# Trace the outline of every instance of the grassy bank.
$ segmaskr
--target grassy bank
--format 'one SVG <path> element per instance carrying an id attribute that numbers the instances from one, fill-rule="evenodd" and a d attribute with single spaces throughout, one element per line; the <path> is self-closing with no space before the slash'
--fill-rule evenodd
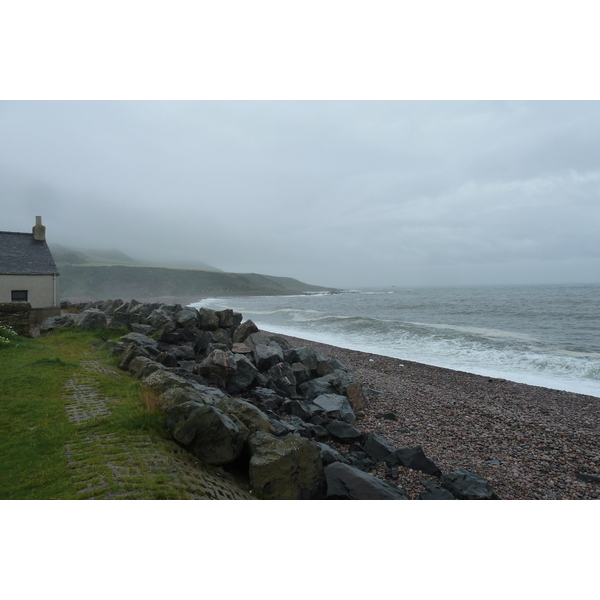
<path id="1" fill-rule="evenodd" d="M 146 409 L 140 384 L 126 374 L 114 370 L 115 361 L 100 343 L 100 332 L 84 332 L 78 329 L 67 329 L 36 340 L 18 338 L 0 346 L 0 499 L 66 499 L 83 497 L 65 449 L 86 442 L 86 451 L 78 454 L 79 467 L 102 476 L 107 469 L 105 455 L 95 451 L 94 441 L 110 435 L 110 441 L 127 443 L 134 434 L 146 433 L 159 445 L 167 442 L 161 416 Z M 77 424 L 69 420 L 65 408 L 65 384 L 82 374 L 82 366 L 87 360 L 111 368 L 110 372 L 99 369 L 85 372 L 85 380 L 102 396 L 118 399 L 108 416 Z M 142 474 L 137 482 L 141 498 L 181 498 L 181 490 L 156 476 Z M 118 338 L 124 331 L 102 331 L 103 336 Z"/>
<path id="2" fill-rule="evenodd" d="M 143 298 L 159 296 L 193 296 L 199 298 L 226 295 L 269 295 L 292 294 L 308 292 L 329 291 L 333 289 L 306 284 L 292 278 L 253 274 L 244 274 L 150 267 L 114 266 L 87 266 L 59 265 L 61 293 L 63 297 L 124 298 Z"/>

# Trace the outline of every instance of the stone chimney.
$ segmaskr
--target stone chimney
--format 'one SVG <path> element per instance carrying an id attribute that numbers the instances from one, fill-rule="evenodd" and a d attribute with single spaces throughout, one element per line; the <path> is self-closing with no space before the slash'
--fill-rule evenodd
<path id="1" fill-rule="evenodd" d="M 32 229 L 34 240 L 41 241 L 45 241 L 45 235 L 46 227 L 42 225 L 42 220 L 41 216 L 36 216 L 36 224 Z"/>

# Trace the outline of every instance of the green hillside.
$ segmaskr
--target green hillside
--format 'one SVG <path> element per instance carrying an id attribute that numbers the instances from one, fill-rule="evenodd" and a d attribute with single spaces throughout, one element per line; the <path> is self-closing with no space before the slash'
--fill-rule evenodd
<path id="1" fill-rule="evenodd" d="M 254 274 L 246 274 L 149 267 L 117 266 L 88 266 L 59 264 L 61 297 L 66 298 L 88 297 L 100 299 L 113 298 L 151 298 L 165 296 L 197 296 L 198 298 L 225 295 L 278 295 L 322 291 L 334 291 L 334 289 L 310 285 L 291 278 Z"/>

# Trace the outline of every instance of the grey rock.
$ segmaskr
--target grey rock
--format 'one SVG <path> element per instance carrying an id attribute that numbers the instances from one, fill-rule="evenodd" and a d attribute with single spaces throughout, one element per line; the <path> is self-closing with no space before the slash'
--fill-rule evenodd
<path id="1" fill-rule="evenodd" d="M 482 477 L 463 469 L 460 469 L 448 474 L 442 474 L 441 478 L 443 487 L 452 493 L 457 499 L 480 500 L 498 499 L 490 484 Z"/>
<path id="2" fill-rule="evenodd" d="M 228 414 L 233 415 L 241 421 L 251 433 L 258 431 L 269 433 L 274 433 L 274 429 L 268 417 L 261 411 L 250 403 L 244 400 L 224 397 L 215 404 L 219 409 Z"/>
<path id="3" fill-rule="evenodd" d="M 447 490 L 433 482 L 425 480 L 421 480 L 422 485 L 427 489 L 419 494 L 419 499 L 424 500 L 455 500 L 455 497 Z"/>
<path id="4" fill-rule="evenodd" d="M 175 315 L 175 321 L 178 327 L 185 328 L 190 328 L 198 325 L 198 310 L 192 307 L 185 307 Z"/>
<path id="5" fill-rule="evenodd" d="M 245 338 L 244 343 L 248 346 L 253 350 L 255 349 L 257 345 L 263 345 L 268 346 L 272 341 L 270 337 L 266 334 L 262 332 L 259 331 L 252 333 Z"/>
<path id="6" fill-rule="evenodd" d="M 158 395 L 163 393 L 170 388 L 189 388 L 193 387 L 189 381 L 178 375 L 171 373 L 166 370 L 157 370 L 141 380 L 142 385 L 148 388 Z"/>
<path id="7" fill-rule="evenodd" d="M 40 326 L 40 334 L 50 333 L 49 332 L 62 327 L 69 327 L 75 323 L 75 316 L 71 314 L 61 316 L 51 317 L 44 319 Z"/>
<path id="8" fill-rule="evenodd" d="M 232 338 L 234 343 L 244 342 L 247 337 L 251 334 L 259 331 L 257 326 L 250 319 L 239 325 L 234 331 Z"/>
<path id="9" fill-rule="evenodd" d="M 254 362 L 258 370 L 262 372 L 266 371 L 278 363 L 283 362 L 283 351 L 277 344 L 272 345 L 259 344 L 255 346 L 253 354 Z"/>
<path id="10" fill-rule="evenodd" d="M 352 450 L 346 454 L 346 458 L 349 464 L 365 472 L 370 472 L 376 464 L 364 451 L 358 450 Z"/>
<path id="11" fill-rule="evenodd" d="M 106 327 L 107 323 L 107 315 L 98 309 L 93 308 L 82 311 L 75 320 L 76 325 L 83 330 L 90 331 L 101 328 Z"/>
<path id="12" fill-rule="evenodd" d="M 336 394 L 337 390 L 333 385 L 336 379 L 336 374 L 330 374 L 325 376 L 313 379 L 298 386 L 300 393 L 311 400 L 323 394 Z"/>
<path id="13" fill-rule="evenodd" d="M 345 396 L 334 394 L 323 394 L 316 397 L 313 401 L 314 404 L 322 409 L 330 418 L 340 420 L 350 424 L 354 423 L 356 419 L 348 400 Z"/>
<path id="14" fill-rule="evenodd" d="M 269 387 L 273 387 L 277 391 L 286 396 L 291 396 L 296 394 L 296 381 L 292 370 L 289 364 L 284 362 L 279 362 L 263 373 L 270 383 Z"/>
<path id="15" fill-rule="evenodd" d="M 206 359 L 201 362 L 198 367 L 199 374 L 207 378 L 211 381 L 215 381 L 219 386 L 225 388 L 228 377 L 234 373 L 237 368 L 237 364 L 233 354 L 229 351 L 217 350 L 213 350 Z"/>
<path id="16" fill-rule="evenodd" d="M 149 347 L 158 348 L 158 342 L 144 334 L 140 333 L 133 332 L 120 337 L 120 341 L 127 343 L 133 343 L 138 346 L 145 347 Z"/>
<path id="17" fill-rule="evenodd" d="M 333 439 L 339 442 L 349 444 L 356 442 L 362 442 L 364 435 L 362 432 L 351 425 L 342 421 L 330 421 L 325 426 L 325 427 Z"/>
<path id="18" fill-rule="evenodd" d="M 236 367 L 233 373 L 229 375 L 226 384 L 228 392 L 232 394 L 237 394 L 249 388 L 255 380 L 258 371 L 254 364 L 243 355 L 239 354 L 233 354 L 233 357 Z"/>
<path id="19" fill-rule="evenodd" d="M 419 471 L 436 476 L 442 475 L 440 470 L 431 459 L 426 457 L 421 446 L 414 447 L 405 447 L 397 449 L 385 459 L 387 465 L 391 467 L 400 464 L 404 467 Z"/>
<path id="20" fill-rule="evenodd" d="M 152 330 L 152 326 L 148 324 L 135 323 L 131 323 L 131 328 L 132 332 L 142 334 L 146 336 L 150 334 Z"/>
<path id="21" fill-rule="evenodd" d="M 182 445 L 195 456 L 200 458 L 210 464 L 222 465 L 234 462 L 240 455 L 249 434 L 248 430 L 235 416 L 226 414 L 214 406 L 197 402 L 192 401 L 172 406 L 167 411 L 165 421 L 168 430 L 176 441 Z"/>
<path id="22" fill-rule="evenodd" d="M 382 461 L 386 459 L 386 457 L 395 452 L 396 448 L 384 438 L 380 435 L 376 433 L 369 433 L 366 438 L 363 447 L 364 451 L 375 461 Z"/>
<path id="23" fill-rule="evenodd" d="M 249 437 L 250 458 L 249 471 L 251 485 L 255 493 L 260 497 L 267 499 L 281 499 L 298 500 L 319 498 L 323 496 L 325 487 L 325 479 L 323 466 L 318 449 L 313 443 L 302 437 L 291 435 L 279 438 L 264 432 L 256 432 Z"/>
<path id="24" fill-rule="evenodd" d="M 144 356 L 137 356 L 130 361 L 128 367 L 129 372 L 137 379 L 141 379 L 153 373 L 154 371 L 164 369 L 164 366 L 151 358 Z"/>
<path id="25" fill-rule="evenodd" d="M 136 343 L 131 342 L 124 351 L 121 355 L 118 364 L 118 368 L 124 370 L 128 370 L 129 366 L 133 359 L 137 357 L 142 357 L 151 358 L 148 349 L 145 347 L 134 344 Z"/>
<path id="26" fill-rule="evenodd" d="M 291 368 L 298 386 L 310 380 L 311 376 L 311 372 L 304 364 L 297 362 L 291 363 Z"/>
<path id="27" fill-rule="evenodd" d="M 215 311 L 203 307 L 198 310 L 198 314 L 197 318 L 198 322 L 198 326 L 201 330 L 208 331 L 216 331 L 219 327 L 219 318 Z"/>
<path id="28" fill-rule="evenodd" d="M 326 499 L 374 500 L 407 500 L 408 498 L 404 490 L 398 487 L 360 470 L 355 467 L 339 462 L 334 462 L 324 468 L 327 485 Z"/>
<path id="29" fill-rule="evenodd" d="M 324 466 L 326 466 L 335 462 L 340 462 L 346 464 L 348 462 L 341 453 L 336 450 L 327 444 L 320 442 L 314 442 L 319 450 L 320 455 L 323 462 Z"/>

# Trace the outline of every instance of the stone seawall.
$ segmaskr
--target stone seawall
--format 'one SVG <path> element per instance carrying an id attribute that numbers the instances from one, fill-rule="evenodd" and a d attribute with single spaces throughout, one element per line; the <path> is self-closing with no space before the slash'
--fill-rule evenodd
<path id="1" fill-rule="evenodd" d="M 32 311 L 30 303 L 12 302 L 14 303 L 0 303 L 0 323 L 8 325 L 19 335 L 27 337 L 31 337 L 31 315 Z"/>
<path id="2" fill-rule="evenodd" d="M 120 327 L 130 330 L 116 342 L 106 339 L 106 344 L 119 358 L 118 366 L 139 380 L 165 416 L 165 424 L 172 438 L 186 450 L 206 463 L 245 473 L 256 497 L 268 499 L 409 499 L 403 488 L 375 476 L 372 471 L 379 462 L 392 470 L 400 466 L 420 472 L 426 479 L 422 499 L 490 499 L 498 497 L 485 480 L 466 470 L 444 473 L 424 454 L 421 447 L 396 447 L 378 433 L 361 431 L 357 426 L 367 406 L 361 383 L 353 379 L 352 370 L 340 361 L 306 346 L 294 347 L 284 337 L 260 331 L 252 321 L 229 309 L 218 311 L 202 308 L 198 310 L 178 304 L 152 304 L 135 301 L 108 300 L 74 307 L 65 302 L 63 309 L 81 311 L 44 320 L 40 329 L 43 334 L 60 327 L 75 325 L 85 330 Z"/>

